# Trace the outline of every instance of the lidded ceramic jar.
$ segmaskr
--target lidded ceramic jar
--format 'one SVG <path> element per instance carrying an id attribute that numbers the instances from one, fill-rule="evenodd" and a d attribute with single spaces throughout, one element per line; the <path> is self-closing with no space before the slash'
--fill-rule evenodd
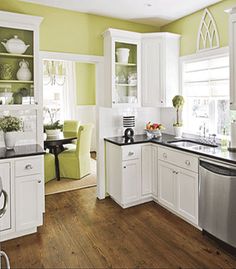
<path id="1" fill-rule="evenodd" d="M 4 46 L 8 53 L 17 54 L 23 54 L 27 49 L 30 45 L 26 45 L 21 39 L 20 40 L 16 34 L 14 37 L 8 40 L 5 41 L 7 42 L 2 42 L 0 43 Z"/>

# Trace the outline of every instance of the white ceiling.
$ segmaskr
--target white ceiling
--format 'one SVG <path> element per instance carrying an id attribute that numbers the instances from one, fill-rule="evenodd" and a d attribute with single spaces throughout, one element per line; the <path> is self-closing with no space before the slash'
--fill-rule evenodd
<path id="1" fill-rule="evenodd" d="M 20 0 L 23 1 L 28 2 L 66 9 L 87 13 L 133 21 L 156 26 L 160 26 L 185 16 L 210 5 L 222 1 L 220 0 Z"/>

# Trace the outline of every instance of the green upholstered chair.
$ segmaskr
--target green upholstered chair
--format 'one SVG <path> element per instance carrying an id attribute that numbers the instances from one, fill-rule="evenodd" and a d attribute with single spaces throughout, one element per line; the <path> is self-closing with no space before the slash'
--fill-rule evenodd
<path id="1" fill-rule="evenodd" d="M 88 124 L 86 125 L 80 126 L 78 133 L 77 143 L 76 145 L 76 149 L 70 149 L 66 150 L 59 154 L 59 158 L 60 172 L 61 177 L 64 178 L 79 179 L 91 173 L 90 162 L 90 153 L 91 141 L 93 125 L 92 124 Z"/>
<path id="2" fill-rule="evenodd" d="M 49 181 L 54 179 L 56 178 L 55 169 L 55 157 L 54 155 L 50 153 L 46 153 L 44 156 L 44 165 L 45 183 L 49 182 Z"/>
<path id="3" fill-rule="evenodd" d="M 80 122 L 75 120 L 65 120 L 63 126 L 63 133 L 65 137 L 70 137 L 77 136 L 79 127 L 80 126 Z M 76 140 L 72 142 L 74 143 L 65 144 L 64 147 L 67 149 L 75 149 L 76 147 Z"/>
<path id="4" fill-rule="evenodd" d="M 63 132 L 64 136 L 69 137 L 77 136 L 79 127 L 80 126 L 80 122 L 75 120 L 65 120 L 63 126 Z"/>

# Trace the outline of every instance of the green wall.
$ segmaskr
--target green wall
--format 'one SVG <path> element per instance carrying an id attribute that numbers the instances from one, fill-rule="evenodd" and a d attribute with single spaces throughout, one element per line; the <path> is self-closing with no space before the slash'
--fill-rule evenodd
<path id="1" fill-rule="evenodd" d="M 103 55 L 103 40 L 102 33 L 108 28 L 113 28 L 141 32 L 155 32 L 160 30 L 160 28 L 131 22 L 122 20 L 76 12 L 39 5 L 21 2 L 17 0 L 0 0 L 0 10 L 38 16 L 45 17 L 40 28 L 40 50 L 60 52 L 65 52 L 78 54 Z M 94 65 L 78 64 L 76 70 L 78 79 L 77 83 L 78 83 L 77 101 L 78 105 L 95 105 L 95 69 Z"/>
<path id="2" fill-rule="evenodd" d="M 154 27 L 121 20 L 71 11 L 27 3 L 16 0 L 0 0 L 0 10 L 33 15 L 44 17 L 44 20 L 41 25 L 40 32 L 40 49 L 48 51 L 66 52 L 82 54 L 103 55 L 103 42 L 102 33 L 108 28 L 115 28 L 133 31 L 146 32 L 159 31 L 159 27 Z"/>
<path id="3" fill-rule="evenodd" d="M 181 56 L 190 54 L 194 54 L 196 51 L 198 30 L 203 12 L 201 9 L 200 11 L 180 19 L 163 27 L 161 27 L 161 31 L 166 32 L 170 32 L 177 33 L 181 35 Z M 208 8 L 211 13 L 215 19 L 219 34 L 220 42 L 220 47 L 228 46 L 228 19 L 229 15 L 223 11 L 232 7 L 232 6 L 236 6 L 236 0 L 225 0 L 213 5 Z"/>
<path id="4" fill-rule="evenodd" d="M 80 63 L 76 63 L 76 77 L 77 97 L 77 105 L 95 105 L 96 103 L 96 91 L 95 72 L 95 68 L 96 68 L 94 64 Z"/>

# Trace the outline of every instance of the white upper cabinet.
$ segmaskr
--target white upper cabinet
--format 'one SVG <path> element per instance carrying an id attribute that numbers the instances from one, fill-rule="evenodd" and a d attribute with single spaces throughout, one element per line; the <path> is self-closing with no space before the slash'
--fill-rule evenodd
<path id="1" fill-rule="evenodd" d="M 152 107 L 172 107 L 172 99 L 179 91 L 179 52 L 180 36 L 176 34 L 166 33 L 152 33 L 150 34 L 143 34 L 142 37 L 142 105 Z"/>
<path id="2" fill-rule="evenodd" d="M 236 110 L 236 9 L 232 9 L 229 21 L 229 39 L 230 57 L 230 109 L 232 110 Z"/>
<path id="3" fill-rule="evenodd" d="M 131 107 L 136 107 L 141 105 L 141 96 L 140 91 L 141 87 L 141 83 L 140 79 L 141 75 L 141 34 L 137 33 L 114 29 L 108 29 L 104 34 L 104 45 L 105 67 L 105 90 L 104 105 L 108 107 L 126 106 Z"/>

